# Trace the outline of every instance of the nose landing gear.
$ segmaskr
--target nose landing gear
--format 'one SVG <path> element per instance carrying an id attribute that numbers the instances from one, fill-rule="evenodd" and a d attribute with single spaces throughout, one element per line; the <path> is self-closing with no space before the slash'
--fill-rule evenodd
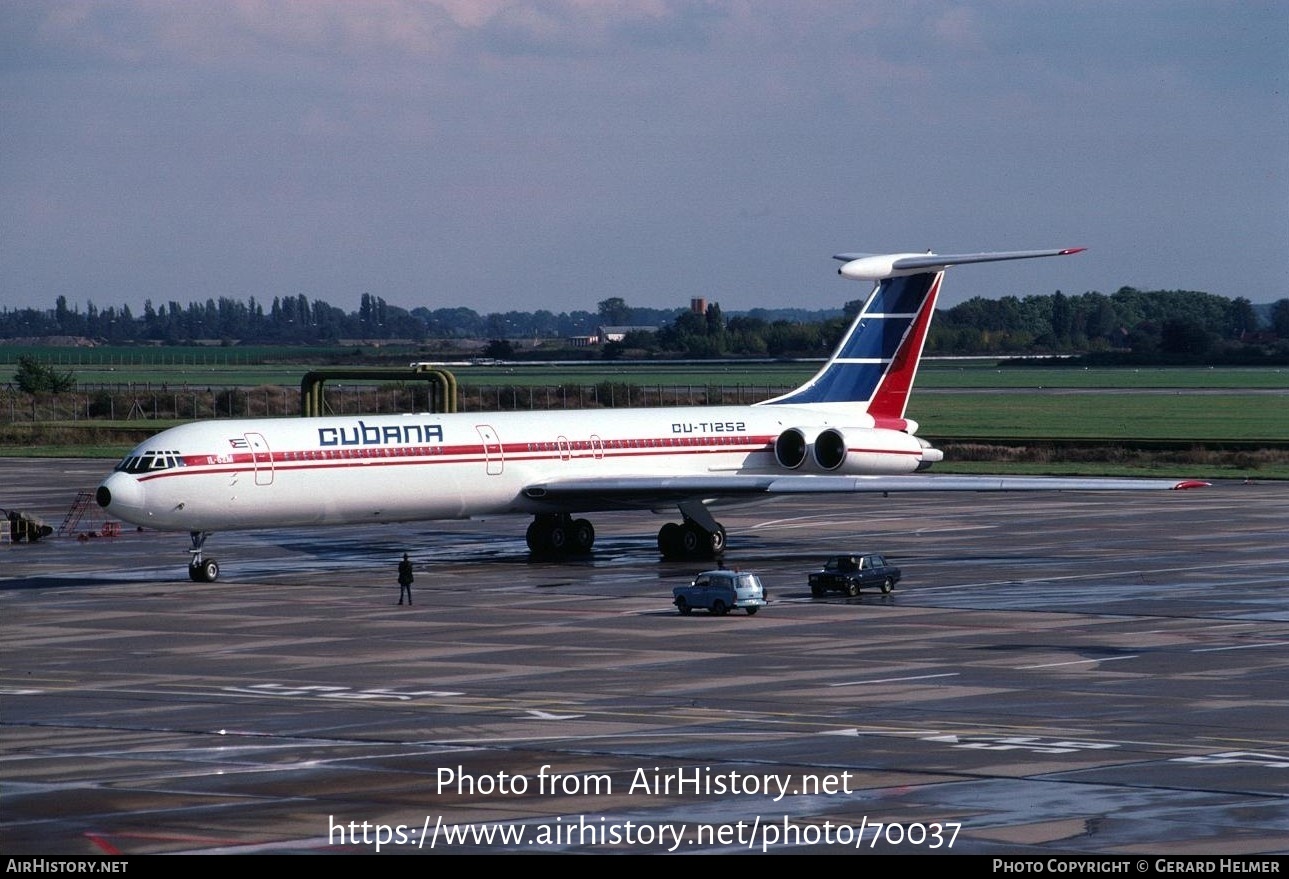
<path id="1" fill-rule="evenodd" d="M 195 532 L 190 532 L 191 546 L 190 552 L 192 556 L 188 568 L 188 573 L 191 580 L 195 582 L 213 583 L 217 580 L 219 573 L 218 563 L 212 558 L 203 559 L 202 550 L 204 543 L 210 532 Z"/>

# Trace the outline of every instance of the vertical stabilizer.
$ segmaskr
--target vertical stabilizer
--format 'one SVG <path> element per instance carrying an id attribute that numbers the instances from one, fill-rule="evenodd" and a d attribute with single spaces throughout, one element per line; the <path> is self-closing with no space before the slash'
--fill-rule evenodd
<path id="1" fill-rule="evenodd" d="M 852 404 L 862 407 L 875 417 L 889 421 L 902 420 L 944 272 L 938 271 L 883 279 L 877 285 L 825 366 L 809 382 L 788 394 L 765 402 L 786 405 Z"/>
<path id="2" fill-rule="evenodd" d="M 834 257 L 843 261 L 838 274 L 850 279 L 876 281 L 875 288 L 826 365 L 804 385 L 780 397 L 765 401 L 762 405 L 837 405 L 857 407 L 873 416 L 876 426 L 904 430 L 906 425 L 904 415 L 931 322 L 945 269 L 953 265 L 1014 260 L 1079 253 L 1083 248 L 940 255 L 932 253 L 870 254 L 844 253 Z"/>

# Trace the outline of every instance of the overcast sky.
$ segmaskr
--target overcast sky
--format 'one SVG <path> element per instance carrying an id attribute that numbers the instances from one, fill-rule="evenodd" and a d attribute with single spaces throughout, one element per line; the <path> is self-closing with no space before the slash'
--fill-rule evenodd
<path id="1" fill-rule="evenodd" d="M 836 276 L 836 251 L 973 251 L 1088 246 L 1078 257 L 950 270 L 943 305 L 976 295 L 1112 292 L 1119 287 L 1201 290 L 1266 303 L 1289 295 L 1289 2 L 1261 2 L 941 2 L 701 2 L 697 0 L 317 0 L 313 2 L 0 1 L 0 307 L 50 307 L 58 294 L 79 307 L 249 298 L 305 295 L 354 311 L 364 291 L 406 308 L 468 306 L 478 311 L 589 310 L 611 295 L 638 306 L 672 307 L 700 295 L 730 311 L 783 306 L 834 308 L 865 290 Z"/>

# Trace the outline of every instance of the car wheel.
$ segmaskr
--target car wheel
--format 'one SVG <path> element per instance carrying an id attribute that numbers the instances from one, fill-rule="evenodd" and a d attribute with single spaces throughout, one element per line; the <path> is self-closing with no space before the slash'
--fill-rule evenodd
<path id="1" fill-rule="evenodd" d="M 891 577 L 887 577 L 882 583 L 880 588 L 883 594 L 888 594 L 894 589 L 894 583 Z"/>
<path id="2" fill-rule="evenodd" d="M 759 608 L 758 606 L 750 606 L 746 608 L 746 612 L 748 616 L 753 616 L 758 612 Z"/>
<path id="3" fill-rule="evenodd" d="M 718 599 L 711 606 L 710 612 L 714 615 L 721 616 L 725 615 L 728 611 L 728 609 L 724 602 Z"/>
<path id="4" fill-rule="evenodd" d="M 847 584 L 846 590 L 848 595 L 852 597 L 860 596 L 860 588 L 859 583 L 851 582 Z"/>
<path id="5" fill-rule="evenodd" d="M 811 593 L 813 597 L 818 598 L 825 596 L 825 589 L 821 586 L 817 584 L 811 584 Z"/>
<path id="6" fill-rule="evenodd" d="M 678 597 L 675 602 L 677 609 L 681 615 L 689 615 L 692 610 L 685 598 L 682 597 Z"/>

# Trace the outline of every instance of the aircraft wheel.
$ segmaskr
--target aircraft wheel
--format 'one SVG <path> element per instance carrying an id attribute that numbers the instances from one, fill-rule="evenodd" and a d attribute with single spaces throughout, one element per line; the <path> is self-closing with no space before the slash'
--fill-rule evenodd
<path id="1" fill-rule="evenodd" d="M 554 524 L 550 528 L 547 538 L 547 550 L 556 555 L 563 555 L 568 551 L 570 543 L 570 530 L 561 524 Z"/>
<path id="2" fill-rule="evenodd" d="M 706 531 L 693 523 L 683 526 L 680 535 L 680 548 L 684 556 L 692 558 L 700 555 L 706 547 L 710 545 L 708 536 Z"/>
<path id="3" fill-rule="evenodd" d="M 189 569 L 189 577 L 195 582 L 213 583 L 217 580 L 219 573 L 219 567 L 217 563 L 214 559 L 206 559 L 200 562 L 190 564 Z"/>
<path id="4" fill-rule="evenodd" d="M 711 551 L 714 555 L 718 555 L 726 550 L 727 540 L 727 535 L 725 530 L 722 526 L 718 526 L 717 530 L 710 533 L 709 538 L 709 542 Z"/>
<path id="5" fill-rule="evenodd" d="M 881 583 L 880 589 L 883 594 L 888 594 L 893 590 L 894 586 L 893 580 L 888 577 Z"/>
<path id="6" fill-rule="evenodd" d="M 595 539 L 595 531 L 591 522 L 586 519 L 578 519 L 572 522 L 568 530 L 569 542 L 573 551 L 580 553 L 586 553 L 590 551 Z"/>
<path id="7" fill-rule="evenodd" d="M 658 532 L 658 545 L 660 553 L 667 559 L 674 559 L 682 556 L 683 550 L 681 544 L 682 528 L 678 523 L 670 522 L 663 525 Z"/>
<path id="8" fill-rule="evenodd" d="M 549 524 L 539 519 L 534 519 L 526 531 L 526 542 L 531 553 L 540 554 L 547 550 L 549 536 L 548 532 Z"/>

